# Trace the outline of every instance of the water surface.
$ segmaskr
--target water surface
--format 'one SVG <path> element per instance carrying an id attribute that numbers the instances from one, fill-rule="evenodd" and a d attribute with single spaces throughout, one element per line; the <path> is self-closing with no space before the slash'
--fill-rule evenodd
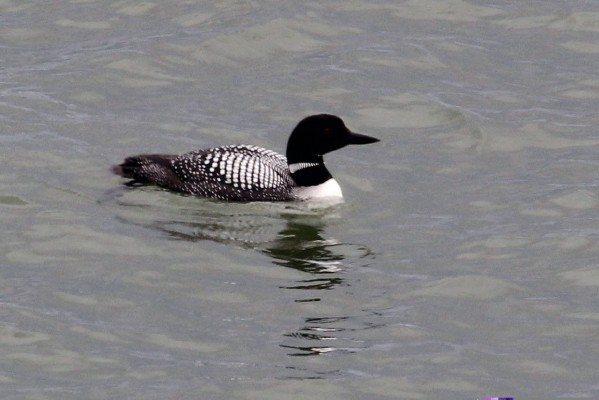
<path id="1" fill-rule="evenodd" d="M 472 399 L 490 396 L 525 398 L 597 398 L 598 369 L 599 306 L 597 153 L 598 55 L 599 14 L 590 2 L 385 1 L 275 2 L 157 2 L 75 0 L 50 2 L 0 0 L 0 158 L 4 162 L 0 174 L 0 381 L 5 399 L 283 399 L 287 398 L 374 399 Z M 151 188 L 127 189 L 109 167 L 128 155 L 144 152 L 179 152 L 221 144 L 246 143 L 283 151 L 288 133 L 301 118 L 317 111 L 341 115 L 351 129 L 380 138 L 381 143 L 344 149 L 327 157 L 327 164 L 344 189 L 345 204 L 321 208 L 298 204 L 232 204 L 176 195 Z"/>

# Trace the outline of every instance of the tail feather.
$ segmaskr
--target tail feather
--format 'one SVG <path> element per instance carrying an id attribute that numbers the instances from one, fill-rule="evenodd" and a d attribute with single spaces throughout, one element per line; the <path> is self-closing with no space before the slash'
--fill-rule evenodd
<path id="1" fill-rule="evenodd" d="M 171 162 L 176 156 L 172 155 L 154 154 L 149 154 L 127 157 L 122 164 L 112 166 L 112 171 L 116 174 L 128 179 L 132 179 L 134 183 L 155 184 L 161 186 L 167 186 L 173 188 L 180 187 L 181 183 L 172 166 Z"/>

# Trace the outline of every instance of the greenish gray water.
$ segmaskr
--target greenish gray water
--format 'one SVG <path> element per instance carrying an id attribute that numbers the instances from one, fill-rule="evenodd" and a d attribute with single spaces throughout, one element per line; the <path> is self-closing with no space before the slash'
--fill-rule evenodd
<path id="1" fill-rule="evenodd" d="M 81 0 L 46 2 L 0 0 L 0 160 L 0 303 L 0 381 L 4 399 L 284 399 L 288 398 L 371 399 L 469 399 L 500 395 L 518 398 L 595 398 L 599 396 L 597 335 L 599 331 L 599 246 L 597 133 L 599 13 L 591 2 L 530 1 L 526 3 L 449 0 L 310 2 L 154 2 Z M 231 204 L 175 195 L 151 188 L 125 189 L 109 167 L 128 155 L 144 152 L 179 152 L 222 144 L 245 143 L 283 150 L 289 132 L 300 118 L 319 111 L 342 115 L 350 128 L 381 138 L 381 143 L 342 150 L 326 158 L 344 191 L 346 203 L 326 208 L 284 204 Z"/>

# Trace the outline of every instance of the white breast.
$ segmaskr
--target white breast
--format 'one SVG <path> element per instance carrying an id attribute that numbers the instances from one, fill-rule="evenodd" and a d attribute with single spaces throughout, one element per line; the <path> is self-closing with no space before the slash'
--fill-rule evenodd
<path id="1" fill-rule="evenodd" d="M 335 179 L 332 178 L 319 185 L 302 187 L 297 187 L 293 189 L 293 194 L 299 199 L 304 200 L 326 198 L 341 198 L 343 197 L 341 189 L 339 185 Z"/>

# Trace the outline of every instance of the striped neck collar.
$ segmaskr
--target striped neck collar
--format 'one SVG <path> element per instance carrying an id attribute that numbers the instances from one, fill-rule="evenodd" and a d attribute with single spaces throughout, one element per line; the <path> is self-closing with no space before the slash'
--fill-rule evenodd
<path id="1" fill-rule="evenodd" d="M 306 168 L 316 167 L 320 165 L 321 165 L 321 163 L 313 162 L 298 162 L 300 163 L 295 163 L 289 164 L 289 169 L 291 173 L 292 174 L 296 173 L 296 172 Z"/>
<path id="2" fill-rule="evenodd" d="M 292 177 L 298 186 L 306 187 L 319 185 L 332 178 L 332 177 L 322 161 L 318 162 L 310 161 L 312 162 L 305 162 L 289 163 L 289 171 Z"/>

